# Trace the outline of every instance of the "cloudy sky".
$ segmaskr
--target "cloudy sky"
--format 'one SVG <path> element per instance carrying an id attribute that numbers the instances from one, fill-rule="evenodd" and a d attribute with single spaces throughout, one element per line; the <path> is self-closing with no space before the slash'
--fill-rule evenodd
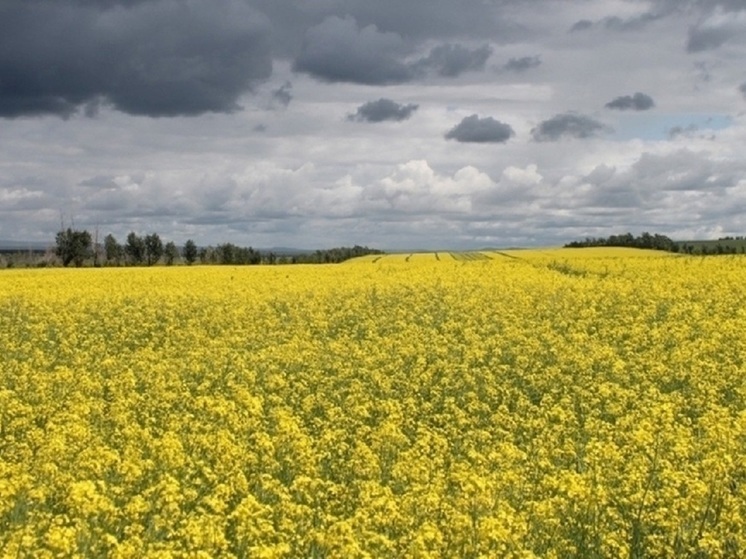
<path id="1" fill-rule="evenodd" d="M 124 238 L 128 232 L 158 232 L 165 241 L 314 248 L 361 244 L 388 249 L 551 245 L 589 236 L 649 231 L 684 240 L 746 233 L 746 0 L 1 0 L 0 5 L 0 240 L 51 241 L 62 223 Z"/>

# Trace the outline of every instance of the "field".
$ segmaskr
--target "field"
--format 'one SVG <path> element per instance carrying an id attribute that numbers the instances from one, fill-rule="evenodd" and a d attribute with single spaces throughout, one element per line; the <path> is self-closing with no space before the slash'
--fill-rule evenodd
<path id="1" fill-rule="evenodd" d="M 7 270 L 0 273 L 0 557 L 478 558 L 663 557 L 721 558 L 746 556 L 746 257 L 738 255 L 705 258 L 626 249 L 547 250 L 370 256 L 339 265 Z"/>

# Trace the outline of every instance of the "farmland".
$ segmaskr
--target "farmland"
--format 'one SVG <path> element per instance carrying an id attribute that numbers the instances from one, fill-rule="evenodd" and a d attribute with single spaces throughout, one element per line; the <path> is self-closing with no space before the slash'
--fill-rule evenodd
<path id="1" fill-rule="evenodd" d="M 746 553 L 746 256 L 704 257 L 628 249 L 592 248 L 493 252 L 372 255 L 337 265 L 254 267 L 183 267 L 10 270 L 0 272 L 0 557 L 480 557 L 742 557 Z"/>

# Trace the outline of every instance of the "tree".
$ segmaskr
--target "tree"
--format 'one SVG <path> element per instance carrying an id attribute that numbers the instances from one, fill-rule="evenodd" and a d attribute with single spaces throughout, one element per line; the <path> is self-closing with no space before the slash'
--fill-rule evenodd
<path id="1" fill-rule="evenodd" d="M 63 266 L 67 267 L 72 261 L 78 267 L 82 266 L 83 261 L 90 255 L 91 251 L 92 239 L 90 233 L 85 230 L 81 231 L 68 228 L 58 232 L 56 236 L 56 248 L 55 253 L 63 261 Z"/>
<path id="2" fill-rule="evenodd" d="M 183 251 L 183 255 L 188 265 L 192 265 L 195 261 L 198 255 L 197 247 L 193 240 L 189 239 L 185 243 Z"/>
<path id="3" fill-rule="evenodd" d="M 163 254 L 164 250 L 163 244 L 158 234 L 157 233 L 153 233 L 145 236 L 144 240 L 147 265 L 150 266 L 158 262 Z"/>
<path id="4" fill-rule="evenodd" d="M 178 256 L 178 250 L 176 246 L 173 242 L 169 241 L 164 248 L 164 256 L 166 265 L 170 266 L 173 265 L 174 261 Z"/>
<path id="5" fill-rule="evenodd" d="M 140 264 L 145 260 L 146 250 L 144 240 L 134 232 L 130 232 L 127 237 L 126 243 L 124 249 L 125 253 L 130 260 L 131 263 L 136 265 Z"/>
<path id="6" fill-rule="evenodd" d="M 108 234 L 104 239 L 104 253 L 106 261 L 109 265 L 113 262 L 119 265 L 123 254 L 123 249 L 112 234 Z"/>
<path id="7" fill-rule="evenodd" d="M 231 243 L 227 243 L 216 246 L 216 250 L 218 255 L 219 263 L 227 265 L 232 264 L 237 264 L 236 259 L 237 247 Z"/>
<path id="8" fill-rule="evenodd" d="M 97 225 L 94 230 L 93 245 L 93 261 L 94 267 L 100 267 L 99 257 L 101 253 L 102 248 L 99 239 L 99 229 Z"/>

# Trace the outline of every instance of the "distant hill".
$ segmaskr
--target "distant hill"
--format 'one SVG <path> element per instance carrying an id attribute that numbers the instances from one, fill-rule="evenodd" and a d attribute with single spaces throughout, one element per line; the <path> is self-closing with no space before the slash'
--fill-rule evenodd
<path id="1" fill-rule="evenodd" d="M 34 242 L 11 240 L 6 240 L 0 239 L 0 251 L 5 252 L 30 251 L 46 251 L 53 244 L 42 242 Z"/>
<path id="2" fill-rule="evenodd" d="M 269 248 L 262 248 L 256 249 L 263 253 L 269 253 L 271 252 L 279 256 L 283 256 L 288 255 L 288 256 L 297 255 L 313 254 L 316 250 L 306 249 L 302 249 L 290 247 L 273 247 Z"/>

